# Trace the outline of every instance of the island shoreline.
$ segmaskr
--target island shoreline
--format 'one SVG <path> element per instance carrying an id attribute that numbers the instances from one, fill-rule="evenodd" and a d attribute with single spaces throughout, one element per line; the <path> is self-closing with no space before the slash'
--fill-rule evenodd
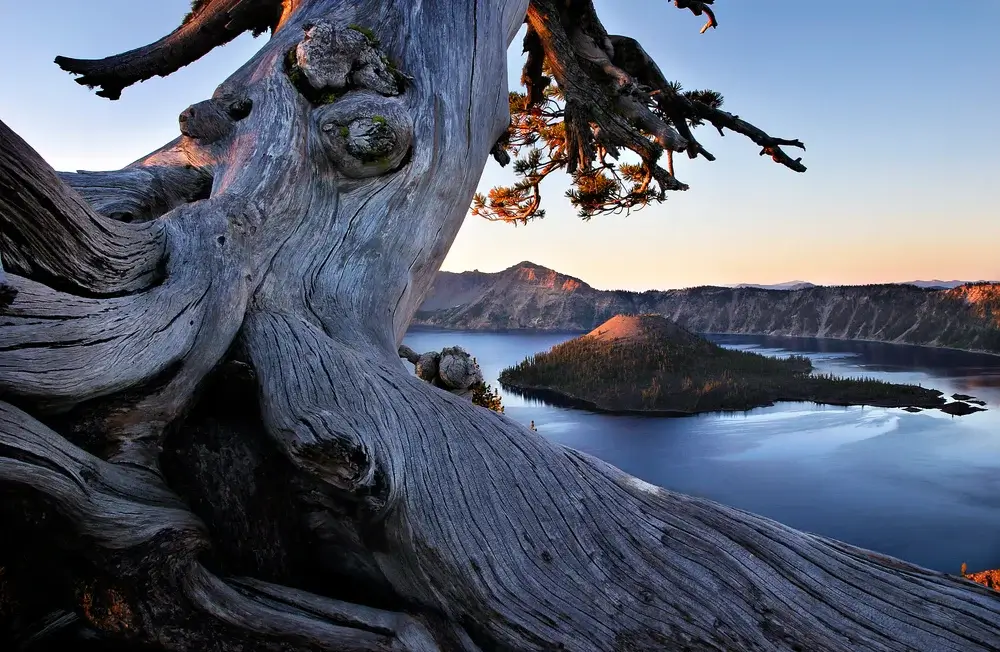
<path id="1" fill-rule="evenodd" d="M 621 314 L 611 318 L 589 333 L 558 344 L 501 371 L 498 380 L 503 389 L 555 405 L 611 414 L 675 417 L 716 412 L 744 412 L 785 402 L 809 403 L 817 405 L 899 408 L 910 412 L 936 408 L 956 416 L 981 410 L 957 399 L 965 395 L 955 394 L 955 402 L 950 404 L 942 391 L 916 385 L 896 384 L 870 378 L 841 378 L 818 372 L 809 358 L 801 355 L 775 356 L 726 346 L 688 330 L 660 314 L 648 313 L 640 315 Z"/>
<path id="2" fill-rule="evenodd" d="M 530 387 L 500 382 L 501 387 L 505 390 L 519 395 L 523 398 L 541 401 L 553 406 L 568 409 L 577 409 L 614 416 L 635 416 L 655 418 L 680 418 L 717 413 L 746 413 L 759 408 L 773 407 L 779 403 L 805 403 L 836 407 L 870 407 L 882 409 L 899 409 L 916 408 L 920 410 L 940 410 L 945 403 L 933 406 L 906 404 L 890 404 L 875 402 L 862 404 L 843 402 L 802 399 L 779 399 L 745 408 L 717 408 L 693 411 L 675 410 L 646 410 L 607 408 L 585 399 L 548 387 Z"/>

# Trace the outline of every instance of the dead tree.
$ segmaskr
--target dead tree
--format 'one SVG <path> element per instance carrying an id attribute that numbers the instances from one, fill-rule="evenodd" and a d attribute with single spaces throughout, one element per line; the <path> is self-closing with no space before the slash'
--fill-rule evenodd
<path id="1" fill-rule="evenodd" d="M 527 107 L 542 100 L 541 88 L 554 80 L 565 97 L 563 161 L 572 174 L 629 149 L 642 161 L 637 179 L 665 191 L 684 187 L 659 162 L 664 150 L 707 156 L 688 128 L 697 119 L 746 135 L 780 164 L 804 170 L 780 148 L 790 145 L 707 103 L 676 92 L 636 42 L 607 34 L 586 0 L 200 0 L 182 27 L 152 45 L 98 61 L 56 60 L 112 100 L 132 83 L 173 72 L 244 31 L 272 32 L 269 43 L 207 99 L 183 111 L 178 139 L 120 171 L 59 175 L 7 127 L 0 129 L 0 486 L 4 524 L 0 536 L 0 612 L 6 649 L 77 637 L 103 649 L 235 650 L 962 650 L 996 650 L 1000 639 L 1000 599 L 984 586 L 789 528 L 752 514 L 654 487 L 584 454 L 552 444 L 524 426 L 414 377 L 397 355 L 398 345 L 462 222 L 489 154 L 504 159 L 509 110 L 505 75 L 507 47 L 527 18 Z M 707 1 L 677 0 L 676 5 L 715 20 Z"/>

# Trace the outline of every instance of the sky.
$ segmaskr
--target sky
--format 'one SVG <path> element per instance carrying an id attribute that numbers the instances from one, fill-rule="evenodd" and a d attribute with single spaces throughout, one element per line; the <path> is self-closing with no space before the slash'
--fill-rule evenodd
<path id="1" fill-rule="evenodd" d="M 638 38 L 667 76 L 690 88 L 711 88 L 724 94 L 726 108 L 775 136 L 804 140 L 807 172 L 800 175 L 757 155 L 760 148 L 735 133 L 721 137 L 710 127 L 698 130 L 698 138 L 718 159 L 714 162 L 677 157 L 676 175 L 692 188 L 628 216 L 602 216 L 582 222 L 564 197 L 566 178 L 550 179 L 543 188 L 547 218 L 519 227 L 468 217 L 442 268 L 452 270 L 496 271 L 527 259 L 609 289 L 641 289 L 804 280 L 827 285 L 928 279 L 1000 280 L 1000 121 L 995 117 L 1000 100 L 1000 42 L 994 35 L 1000 20 L 1000 1 L 972 0 L 958 11 L 937 0 L 807 0 L 716 0 L 720 28 L 698 34 L 703 21 L 663 0 L 596 0 L 597 10 L 609 32 Z M 175 27 L 188 8 L 189 0 L 52 0 L 30 3 L 0 0 L 0 61 L 0 117 L 59 170 L 118 169 L 178 136 L 177 115 L 188 106 L 211 96 L 214 89 L 265 42 L 246 35 L 167 78 L 157 78 L 126 89 L 117 103 L 98 97 L 51 63 L 56 55 L 95 59 L 151 42 Z M 481 191 L 509 180 L 509 173 L 491 161 L 483 175 Z M 510 84 L 517 84 L 521 62 L 519 41 L 510 50 Z"/>

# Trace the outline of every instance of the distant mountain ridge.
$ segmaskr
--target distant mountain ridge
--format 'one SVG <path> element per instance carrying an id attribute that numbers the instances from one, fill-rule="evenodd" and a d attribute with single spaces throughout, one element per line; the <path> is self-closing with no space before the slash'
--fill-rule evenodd
<path id="1" fill-rule="evenodd" d="M 950 281 L 944 281 L 936 279 L 927 281 L 921 280 L 910 281 L 905 283 L 906 284 L 928 289 L 952 289 L 964 285 L 975 283 L 982 283 L 986 281 L 978 281 L 974 282 L 954 280 Z"/>
<path id="2" fill-rule="evenodd" d="M 596 290 L 581 279 L 526 261 L 499 272 L 440 272 L 412 325 L 463 330 L 510 330 L 589 331 L 617 314 L 662 314 L 694 332 L 758 334 L 868 340 L 926 345 L 1000 353 L 1000 284 L 981 282 L 941 290 L 922 288 L 908 283 L 855 286 L 817 286 L 789 291 L 751 287 L 730 288 L 707 286 L 677 290 L 636 292 Z"/>
<path id="3" fill-rule="evenodd" d="M 797 280 L 782 283 L 772 284 L 756 284 L 750 283 L 730 284 L 723 287 L 744 288 L 753 288 L 777 290 L 797 290 L 818 287 L 818 285 L 810 282 Z M 937 279 L 931 280 L 920 280 L 906 281 L 898 284 L 907 285 L 911 285 L 922 288 L 929 289 L 952 289 L 959 286 L 977 283 L 999 283 L 996 281 L 965 281 L 957 280 L 945 281 Z"/>
<path id="4" fill-rule="evenodd" d="M 743 288 L 753 288 L 775 290 L 789 290 L 787 291 L 806 289 L 817 286 L 812 283 L 804 281 L 790 281 L 788 282 L 773 284 L 756 284 L 744 283 L 724 286 L 726 287 Z"/>

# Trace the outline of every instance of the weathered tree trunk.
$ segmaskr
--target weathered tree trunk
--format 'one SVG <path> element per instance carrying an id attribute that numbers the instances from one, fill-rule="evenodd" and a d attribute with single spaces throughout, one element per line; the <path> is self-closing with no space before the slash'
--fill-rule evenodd
<path id="1" fill-rule="evenodd" d="M 6 274 L 0 285 L 11 304 L 0 312 L 0 487 L 3 494 L 0 607 L 17 600 L 21 610 L 7 621 L 9 640 L 27 644 L 62 630 L 75 635 L 183 650 L 1000 650 L 1000 596 L 983 586 L 792 529 L 748 513 L 655 488 L 589 456 L 548 442 L 526 427 L 412 377 L 397 355 L 398 345 L 468 211 L 469 202 L 491 149 L 508 124 L 505 49 L 526 15 L 528 0 L 293 0 L 285 3 L 270 44 L 207 99 L 181 116 L 182 138 L 120 172 L 57 175 L 4 126 L 0 134 L 0 249 Z M 103 70 L 93 81 L 117 92 L 125 84 Z M 153 75 L 130 59 L 128 80 Z M 160 72 L 184 59 L 171 49 Z"/>

